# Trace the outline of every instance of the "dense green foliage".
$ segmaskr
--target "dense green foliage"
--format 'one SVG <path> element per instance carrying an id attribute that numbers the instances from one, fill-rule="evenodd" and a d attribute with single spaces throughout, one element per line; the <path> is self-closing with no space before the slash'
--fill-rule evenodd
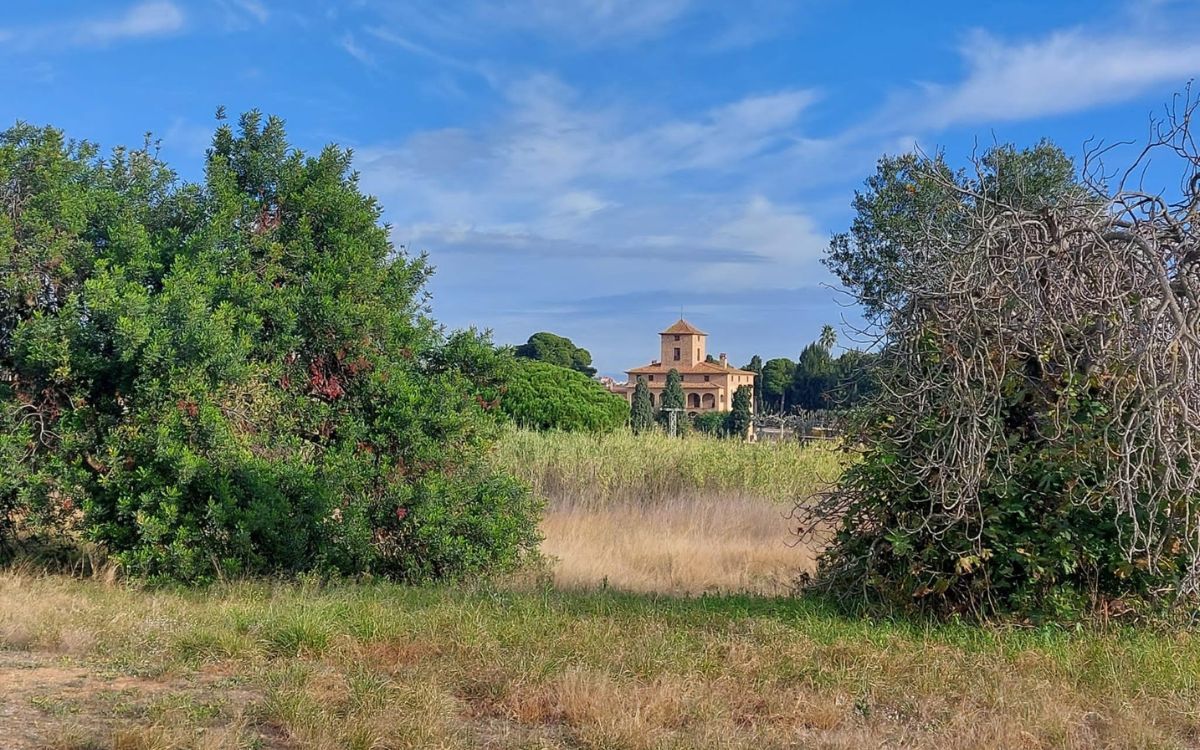
<path id="1" fill-rule="evenodd" d="M 655 424 L 655 415 L 648 384 L 643 376 L 638 376 L 636 383 L 631 406 L 630 425 L 633 432 L 639 434 L 651 430 Z"/>
<path id="2" fill-rule="evenodd" d="M 700 433 L 723 438 L 730 437 L 745 438 L 753 421 L 751 390 L 749 386 L 739 386 L 732 399 L 731 410 L 727 412 L 713 411 L 700 413 L 690 418 L 690 426 Z"/>
<path id="3" fill-rule="evenodd" d="M 751 426 L 753 418 L 750 389 L 747 385 L 738 386 L 733 396 L 731 408 L 727 418 L 727 428 L 729 433 L 740 438 L 745 438 Z"/>
<path id="4" fill-rule="evenodd" d="M 877 386 L 873 372 L 878 358 L 877 354 L 850 349 L 833 358 L 830 349 L 836 339 L 830 326 L 825 326 L 820 340 L 805 347 L 797 362 L 786 358 L 773 358 L 764 364 L 757 355 L 744 369 L 756 372 L 755 407 L 757 413 L 775 413 L 780 414 L 802 411 L 843 410 L 853 408 L 873 393 Z"/>
<path id="5" fill-rule="evenodd" d="M 727 437 L 729 433 L 729 412 L 710 411 L 697 414 L 691 421 L 691 425 L 697 432 L 718 437 Z"/>
<path id="6" fill-rule="evenodd" d="M 682 377 L 677 369 L 672 368 L 668 373 L 665 387 L 661 398 L 660 409 L 682 409 L 685 405 L 685 397 L 682 385 Z"/>
<path id="7" fill-rule="evenodd" d="M 679 409 L 684 409 L 686 404 L 685 394 L 682 383 L 682 375 L 673 367 L 668 373 L 665 385 L 659 406 L 658 417 L 661 424 L 665 426 L 670 424 L 670 410 Z M 686 411 L 675 412 L 676 432 L 682 434 L 689 428 L 689 419 Z"/>
<path id="8" fill-rule="evenodd" d="M 806 410 L 818 410 L 832 408 L 838 377 L 836 364 L 827 347 L 822 343 L 808 344 L 802 351 L 794 369 L 790 395 L 790 402 L 794 408 Z"/>
<path id="9" fill-rule="evenodd" d="M 1006 379 L 1000 383 L 1001 411 L 985 418 L 998 420 L 1004 439 L 986 445 L 977 500 L 966 513 L 945 506 L 931 488 L 935 481 L 927 461 L 945 428 L 924 406 L 884 388 L 860 411 L 856 433 L 866 452 L 846 473 L 831 501 L 840 519 L 839 528 L 821 563 L 821 581 L 835 590 L 857 598 L 865 593 L 903 607 L 952 612 L 1070 615 L 1115 599 L 1136 599 L 1170 583 L 1179 572 L 1167 563 L 1155 575 L 1141 559 L 1131 559 L 1121 541 L 1133 533 L 1132 519 L 1118 511 L 1110 494 L 1099 489 L 1105 466 L 1115 455 L 1104 426 L 1102 393 L 1125 375 L 1119 373 L 1082 372 L 1045 360 L 1041 353 L 996 348 L 991 358 L 1013 358 Z M 955 191 L 935 176 L 948 174 L 944 162 L 911 156 L 884 159 L 855 202 L 857 215 L 849 235 L 836 237 L 826 262 L 884 324 L 906 304 L 909 290 L 895 280 L 895 266 L 917 257 L 929 226 L 943 226 L 948 236 L 965 235 L 954 219 L 968 214 L 973 200 L 998 200 L 1013 214 L 1018 207 L 1035 212 L 1078 192 L 1070 160 L 1054 146 L 1044 143 L 1024 152 L 1001 146 L 985 155 L 979 175 L 952 177 L 965 190 Z M 891 341 L 883 350 L 879 378 L 903 393 L 953 381 L 961 394 L 985 387 L 974 374 L 958 370 L 939 342 L 940 332 L 932 322 L 910 329 L 913 340 Z M 976 459 L 952 456 L 943 459 L 942 471 L 954 469 L 948 462 Z M 1163 519 L 1146 514 L 1138 523 L 1159 524 Z M 902 345 L 907 356 L 895 356 Z"/>
<path id="10" fill-rule="evenodd" d="M 762 371 L 762 397 L 765 407 L 773 411 L 782 412 L 786 411 L 788 406 L 787 398 L 792 385 L 796 363 L 786 358 L 773 358 L 765 362 Z"/>
<path id="11" fill-rule="evenodd" d="M 312 157 L 288 147 L 281 121 L 249 113 L 236 128 L 222 125 L 215 134 L 202 184 L 181 184 L 150 150 L 118 150 L 104 160 L 91 145 L 66 142 L 57 130 L 18 126 L 0 135 L 0 187 L 11 209 L 0 214 L 0 508 L 5 517 L 71 526 L 106 547 L 134 574 L 190 580 L 232 575 L 317 569 L 417 579 L 458 575 L 511 564 L 536 544 L 537 506 L 523 487 L 482 460 L 497 431 L 498 356 L 489 342 L 470 332 L 445 336 L 425 312 L 426 261 L 404 255 L 390 243 L 375 200 L 359 192 L 347 152 L 331 146 Z"/>
<path id="12" fill-rule="evenodd" d="M 760 414 L 763 410 L 763 360 L 759 355 L 755 354 L 751 358 L 750 362 L 741 369 L 754 373 L 754 411 Z"/>
<path id="13" fill-rule="evenodd" d="M 607 432 L 625 426 L 630 419 L 630 408 L 623 397 L 610 392 L 597 382 L 580 372 L 537 360 L 517 358 L 511 362 L 504 392 L 500 398 L 500 408 L 515 424 L 526 428 L 570 431 Z"/>
<path id="14" fill-rule="evenodd" d="M 581 372 L 590 377 L 596 373 L 596 369 L 592 366 L 592 358 L 589 351 L 581 347 L 577 347 L 570 339 L 548 332 L 540 332 L 531 335 L 525 344 L 515 347 L 514 352 L 517 357 L 536 360 Z"/>

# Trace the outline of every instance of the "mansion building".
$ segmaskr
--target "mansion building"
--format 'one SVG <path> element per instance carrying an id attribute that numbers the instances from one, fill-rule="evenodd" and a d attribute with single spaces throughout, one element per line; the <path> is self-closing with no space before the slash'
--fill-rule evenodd
<path id="1" fill-rule="evenodd" d="M 713 411 L 730 411 L 734 392 L 741 386 L 750 387 L 753 405 L 754 373 L 729 366 L 726 354 L 721 353 L 715 361 L 707 360 L 706 341 L 708 335 L 682 318 L 660 333 L 660 358 L 646 365 L 628 370 L 628 382 L 613 389 L 631 402 L 638 378 L 644 378 L 649 389 L 653 406 L 657 409 L 660 405 L 668 374 L 673 368 L 681 374 L 686 410 L 690 415 Z"/>

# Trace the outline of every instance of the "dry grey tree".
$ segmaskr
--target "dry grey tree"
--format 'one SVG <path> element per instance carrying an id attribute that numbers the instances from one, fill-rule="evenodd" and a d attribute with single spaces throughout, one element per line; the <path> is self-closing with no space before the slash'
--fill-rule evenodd
<path id="1" fill-rule="evenodd" d="M 1113 522 L 1121 554 L 1132 569 L 1158 577 L 1157 587 L 1190 597 L 1200 592 L 1200 150 L 1191 132 L 1199 101 L 1188 92 L 1151 123 L 1150 137 L 1127 169 L 1108 173 L 1103 162 L 1116 153 L 1110 148 L 1091 148 L 1073 184 L 1047 201 L 1027 201 L 1032 188 L 981 156 L 973 159 L 974 175 L 956 175 L 926 156 L 916 160 L 924 186 L 947 197 L 942 210 L 917 212 L 918 221 L 884 269 L 891 292 L 884 296 L 861 286 L 848 289 L 873 310 L 881 345 L 880 393 L 869 411 L 864 450 L 885 450 L 902 461 L 875 460 L 867 470 L 852 474 L 817 503 L 800 507 L 801 534 L 814 536 L 838 526 L 844 536 L 826 553 L 826 573 L 851 570 L 863 579 L 886 538 L 941 544 L 954 565 L 947 577 L 963 579 L 987 565 L 989 501 L 1026 468 L 1024 447 L 1035 444 L 1062 470 L 1044 484 L 1071 506 L 1101 513 Z M 1145 186 L 1169 169 L 1180 181 L 1168 190 L 1151 190 Z M 890 513 L 878 506 L 906 497 L 913 512 Z M 915 575 L 908 594 L 944 593 L 933 588 Z M 846 535 L 867 534 L 872 542 L 856 547 Z M 903 548 L 885 553 L 903 558 Z"/>

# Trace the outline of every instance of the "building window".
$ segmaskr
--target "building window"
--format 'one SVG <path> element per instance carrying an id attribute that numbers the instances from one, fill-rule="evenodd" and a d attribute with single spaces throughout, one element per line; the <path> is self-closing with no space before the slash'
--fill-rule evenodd
<path id="1" fill-rule="evenodd" d="M 654 375 L 649 375 L 649 381 L 652 382 L 654 381 Z"/>
<path id="2" fill-rule="evenodd" d="M 701 403 L 699 394 L 693 393 L 688 395 L 688 403 L 690 408 L 699 408 Z"/>
<path id="3" fill-rule="evenodd" d="M 706 375 L 704 377 L 704 382 L 710 382 L 710 376 Z"/>
<path id="4" fill-rule="evenodd" d="M 677 347 L 674 350 L 674 354 L 673 359 L 678 362 L 681 358 L 681 349 Z"/>
<path id="5" fill-rule="evenodd" d="M 673 340 L 676 342 L 680 341 L 680 336 L 678 335 L 674 335 Z"/>

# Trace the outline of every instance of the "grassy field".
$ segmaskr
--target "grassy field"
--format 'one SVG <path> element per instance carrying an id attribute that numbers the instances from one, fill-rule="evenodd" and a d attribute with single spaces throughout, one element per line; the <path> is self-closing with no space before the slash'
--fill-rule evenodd
<path id="1" fill-rule="evenodd" d="M 571 748 L 1194 748 L 1200 735 L 1200 645 L 1191 633 L 1025 631 L 864 621 L 839 617 L 812 600 L 745 597 L 666 598 L 609 591 L 567 592 L 527 584 L 485 588 L 408 588 L 389 585 L 306 586 L 243 584 L 203 591 L 148 591 L 128 586 L 10 573 L 0 576 L 0 743 L 12 748 Z"/>
<path id="2" fill-rule="evenodd" d="M 547 494 L 546 567 L 510 580 L 421 589 L 387 584 L 234 583 L 204 590 L 146 589 L 111 576 L 87 581 L 17 569 L 0 573 L 0 749 L 127 750 L 482 748 L 1036 748 L 1200 748 L 1200 643 L 1192 631 L 1017 629 L 846 618 L 811 597 L 769 597 L 788 588 L 796 571 L 811 567 L 813 551 L 787 546 L 790 499 L 812 491 L 842 460 L 830 450 L 615 435 L 603 439 L 510 433 L 497 455 Z"/>
<path id="3" fill-rule="evenodd" d="M 746 497 L 766 499 L 785 504 L 812 494 L 836 479 L 844 463 L 844 456 L 828 444 L 805 446 L 792 442 L 752 444 L 693 435 L 684 440 L 673 440 L 660 433 L 639 435 L 623 432 L 600 436 L 580 433 L 542 433 L 514 430 L 507 432 L 494 454 L 495 462 L 525 480 L 552 503 L 597 506 L 625 500 L 642 504 L 695 496 Z"/>
<path id="4" fill-rule="evenodd" d="M 794 502 L 824 487 L 837 476 L 846 457 L 828 444 L 767 443 L 751 444 L 692 435 L 687 440 L 672 440 L 659 433 L 637 436 L 624 432 L 601 436 L 542 432 L 508 431 L 495 454 L 497 464 L 526 481 L 549 502 L 542 527 L 545 538 L 542 551 L 551 558 L 555 584 L 565 588 L 608 586 L 630 591 L 691 594 L 735 591 L 777 595 L 789 592 L 797 575 L 813 569 L 813 550 L 796 547 L 789 515 Z"/>

